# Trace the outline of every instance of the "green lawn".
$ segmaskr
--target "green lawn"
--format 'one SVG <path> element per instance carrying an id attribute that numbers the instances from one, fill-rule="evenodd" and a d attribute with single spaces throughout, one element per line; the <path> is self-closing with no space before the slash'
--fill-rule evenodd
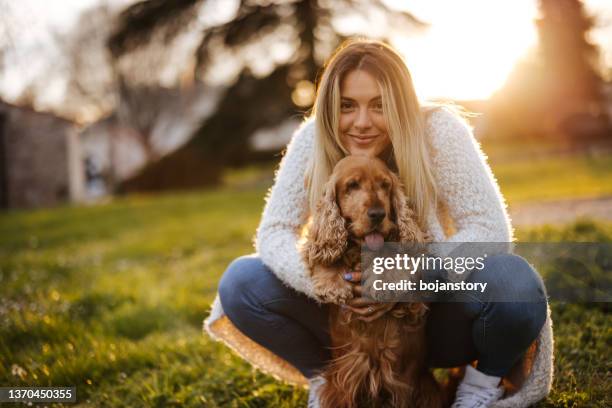
<path id="1" fill-rule="evenodd" d="M 168 406 L 291 407 L 305 403 L 306 391 L 277 383 L 271 378 L 256 372 L 226 349 L 202 335 L 201 324 L 215 293 L 217 281 L 226 266 L 233 258 L 252 251 L 251 241 L 263 205 L 264 187 L 242 190 L 235 189 L 156 196 L 134 196 L 103 205 L 0 214 L 0 385 L 77 385 L 80 406 Z M 554 393 L 540 406 L 612 406 L 610 373 L 611 318 L 602 307 L 553 304 L 556 340 L 556 379 Z M 583 222 L 559 229 L 545 228 L 517 232 L 521 240 L 555 240 L 612 241 L 612 225 Z M 499 171 L 501 182 L 510 177 Z"/>
<path id="2" fill-rule="evenodd" d="M 496 163 L 492 160 L 492 168 L 504 195 L 510 204 L 529 201 L 554 200 L 573 198 L 612 196 L 612 154 L 592 157 L 584 155 L 578 156 L 563 156 L 550 158 L 530 159 Z"/>
<path id="3" fill-rule="evenodd" d="M 489 161 L 503 193 L 507 201 L 510 205 L 526 202 L 612 196 L 612 153 L 594 155 L 581 154 L 575 155 L 550 155 L 531 158 L 514 155 L 514 159 L 507 159 L 497 152 Z M 259 165 L 231 171 L 226 174 L 224 181 L 229 185 L 238 187 L 245 186 L 255 186 L 259 187 L 271 183 L 274 167 L 267 165 Z"/>

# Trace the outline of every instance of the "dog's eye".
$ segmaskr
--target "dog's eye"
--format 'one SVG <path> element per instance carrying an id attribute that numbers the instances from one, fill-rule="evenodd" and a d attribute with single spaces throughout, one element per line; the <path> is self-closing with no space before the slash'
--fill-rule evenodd
<path id="1" fill-rule="evenodd" d="M 387 190 L 389 190 L 391 186 L 391 184 L 390 182 L 385 180 L 381 184 L 382 189 Z"/>
<path id="2" fill-rule="evenodd" d="M 346 189 L 350 191 L 351 190 L 357 189 L 359 188 L 359 184 L 357 181 L 353 180 L 349 182 L 348 182 L 346 186 Z"/>

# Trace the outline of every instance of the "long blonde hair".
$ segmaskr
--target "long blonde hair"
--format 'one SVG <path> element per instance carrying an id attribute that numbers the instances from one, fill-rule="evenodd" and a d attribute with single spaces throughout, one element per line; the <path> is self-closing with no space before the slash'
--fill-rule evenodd
<path id="1" fill-rule="evenodd" d="M 356 70 L 364 70 L 376 78 L 381 89 L 384 115 L 392 148 L 387 164 L 396 169 L 401 180 L 409 203 L 416 213 L 420 227 L 426 226 L 426 218 L 431 206 L 436 204 L 435 185 L 430 163 L 426 138 L 424 112 L 419 103 L 408 68 L 400 55 L 392 48 L 382 42 L 362 39 L 352 39 L 342 44 L 335 52 L 326 64 L 318 85 L 316 97 L 311 116 L 315 118 L 316 134 L 314 144 L 314 152 L 306 177 L 310 213 L 314 211 L 317 203 L 323 193 L 324 186 L 337 162 L 349 153 L 341 141 L 339 132 L 340 88 L 343 78 L 350 72 Z"/>

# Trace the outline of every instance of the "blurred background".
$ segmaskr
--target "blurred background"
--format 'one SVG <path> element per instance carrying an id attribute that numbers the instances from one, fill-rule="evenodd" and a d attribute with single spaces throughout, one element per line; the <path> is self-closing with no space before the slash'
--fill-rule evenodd
<path id="1" fill-rule="evenodd" d="M 422 100 L 453 102 L 476 114 L 469 118 L 508 203 L 519 242 L 599 242 L 602 249 L 589 270 L 563 260 L 540 270 L 546 281 L 564 282 L 570 289 L 586 285 L 612 288 L 612 3 L 608 0 L 323 0 L 0 0 L 0 386 L 77 386 L 78 406 L 296 407 L 306 405 L 306 393 L 257 372 L 225 348 L 202 335 L 201 328 L 223 271 L 235 257 L 253 252 L 252 241 L 277 164 L 294 129 L 310 109 L 320 66 L 342 40 L 355 34 L 388 41 L 404 55 Z M 575 304 L 552 302 L 555 331 L 555 381 L 552 394 L 537 407 L 612 407 L 609 362 L 612 320 L 607 303 Z"/>
<path id="2" fill-rule="evenodd" d="M 317 72 L 335 47 L 348 36 L 361 35 L 386 40 L 400 50 L 411 69 L 419 96 L 424 100 L 452 101 L 480 114 L 472 119 L 475 132 L 494 162 L 545 154 L 563 154 L 585 152 L 607 154 L 612 136 L 612 3 L 603 0 L 431 1 L 372 0 L 362 1 L 182 0 L 178 1 L 70 0 L 59 2 L 1 0 L 0 55 L 0 208 L 23 208 L 49 206 L 68 201 L 88 201 L 118 193 L 186 189 L 220 185 L 227 171 L 256 163 L 277 162 L 278 154 L 313 101 Z"/>

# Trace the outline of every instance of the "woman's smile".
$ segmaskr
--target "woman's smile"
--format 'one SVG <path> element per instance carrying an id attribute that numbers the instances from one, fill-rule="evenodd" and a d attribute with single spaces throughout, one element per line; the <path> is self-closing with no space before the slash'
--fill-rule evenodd
<path id="1" fill-rule="evenodd" d="M 354 70 L 346 75 L 341 84 L 341 101 L 339 127 L 341 140 L 344 147 L 351 155 L 365 155 L 373 157 L 377 156 L 386 148 L 390 141 L 387 132 L 387 128 L 383 108 L 380 87 L 377 81 L 369 72 L 362 70 Z"/>
<path id="2" fill-rule="evenodd" d="M 380 135 L 360 135 L 346 134 L 355 141 L 355 143 L 356 143 L 362 146 L 366 146 L 372 143 L 376 138 L 380 137 Z"/>

